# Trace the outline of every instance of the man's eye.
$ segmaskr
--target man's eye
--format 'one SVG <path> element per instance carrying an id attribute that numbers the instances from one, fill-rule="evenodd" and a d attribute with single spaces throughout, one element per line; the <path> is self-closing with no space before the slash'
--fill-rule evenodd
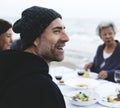
<path id="1" fill-rule="evenodd" d="M 109 33 L 109 35 L 112 35 L 114 33 Z"/>
<path id="2" fill-rule="evenodd" d="M 60 33 L 60 30 L 56 30 L 56 31 L 53 32 L 55 33 Z"/>
<path id="3" fill-rule="evenodd" d="M 105 37 L 107 34 L 104 34 Z"/>
<path id="4" fill-rule="evenodd" d="M 10 37 L 10 35 L 7 35 L 7 37 Z"/>

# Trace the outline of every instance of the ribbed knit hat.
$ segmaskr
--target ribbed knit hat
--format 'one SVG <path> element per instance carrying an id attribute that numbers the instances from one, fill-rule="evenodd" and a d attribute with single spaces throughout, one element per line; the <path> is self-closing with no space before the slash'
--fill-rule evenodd
<path id="1" fill-rule="evenodd" d="M 32 45 L 35 39 L 42 34 L 45 29 L 51 22 L 57 18 L 61 18 L 62 20 L 62 16 L 58 13 L 52 9 L 45 8 L 43 7 L 34 6 L 32 7 L 31 7 L 27 9 L 22 12 L 22 16 L 21 19 L 17 20 L 14 24 L 13 27 L 13 31 L 16 33 L 20 33 L 22 48 L 25 49 Z"/>

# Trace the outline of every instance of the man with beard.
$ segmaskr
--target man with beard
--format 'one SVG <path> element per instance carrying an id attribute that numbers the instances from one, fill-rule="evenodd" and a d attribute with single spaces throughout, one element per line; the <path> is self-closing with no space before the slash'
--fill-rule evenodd
<path id="1" fill-rule="evenodd" d="M 50 62 L 55 61 L 62 61 L 64 58 L 64 52 L 63 48 L 65 45 L 65 43 L 70 40 L 65 32 L 65 27 L 62 21 L 62 16 L 58 13 L 52 9 L 45 8 L 43 7 L 34 6 L 27 9 L 22 12 L 22 17 L 14 23 L 13 27 L 13 31 L 16 33 L 20 33 L 22 48 L 23 51 L 13 50 L 7 51 L 3 51 L 0 55 L 0 81 L 0 100 L 0 107 L 3 108 L 66 108 L 63 96 L 57 85 L 52 81 L 52 77 L 49 74 L 49 66 Z"/>

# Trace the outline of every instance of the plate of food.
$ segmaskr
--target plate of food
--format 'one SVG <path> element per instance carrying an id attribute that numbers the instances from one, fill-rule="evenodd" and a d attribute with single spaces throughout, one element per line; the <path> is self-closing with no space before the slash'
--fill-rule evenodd
<path id="1" fill-rule="evenodd" d="M 68 80 L 65 81 L 65 85 L 72 87 L 76 89 L 84 89 L 93 88 L 97 86 L 98 84 L 99 86 L 99 81 L 98 81 L 94 79 L 82 78 L 83 77 L 80 78 L 76 78 Z"/>
<path id="2" fill-rule="evenodd" d="M 85 78 L 89 78 L 96 79 L 98 78 L 98 74 L 94 72 L 88 72 L 86 70 L 82 76 Z"/>
<path id="3" fill-rule="evenodd" d="M 109 107 L 116 108 L 120 108 L 120 92 L 118 93 L 107 96 L 103 97 L 100 98 L 99 103 L 102 105 Z"/>
<path id="4" fill-rule="evenodd" d="M 79 77 L 80 76 L 86 78 L 90 78 L 97 79 L 98 78 L 98 74 L 94 72 L 89 72 L 82 69 L 83 70 L 79 69 L 76 69 L 76 71 Z"/>
<path id="5" fill-rule="evenodd" d="M 97 79 L 98 79 L 98 74 L 94 72 L 89 72 L 90 74 L 90 78 Z"/>
<path id="6" fill-rule="evenodd" d="M 65 85 L 69 86 L 76 89 L 87 89 L 88 87 L 88 83 L 83 80 L 85 79 L 80 79 L 77 78 L 73 79 L 65 81 Z"/>
<path id="7" fill-rule="evenodd" d="M 66 96 L 69 102 L 74 105 L 81 106 L 87 106 L 95 104 L 97 101 L 98 103 L 99 95 L 97 93 L 88 91 L 89 90 L 81 90 L 83 91 L 80 90 L 78 91 L 73 91 L 66 94 Z"/>

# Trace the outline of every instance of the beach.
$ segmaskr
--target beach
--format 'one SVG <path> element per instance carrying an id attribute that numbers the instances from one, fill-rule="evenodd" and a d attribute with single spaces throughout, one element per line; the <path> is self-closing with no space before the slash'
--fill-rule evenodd
<path id="1" fill-rule="evenodd" d="M 64 20 L 66 27 L 66 31 L 70 39 L 71 40 L 67 43 L 66 44 L 65 49 L 64 47 L 65 55 L 64 60 L 61 62 L 55 62 L 51 63 L 51 66 L 63 66 L 74 69 L 83 68 L 86 63 L 92 62 L 96 53 L 96 51 L 99 45 L 103 44 L 103 42 L 97 34 L 96 31 L 96 29 L 97 25 L 103 20 L 97 19 L 81 19 L 77 18 L 79 19 L 64 19 Z M 118 20 L 114 20 L 112 21 L 116 26 L 116 30 L 117 30 L 115 38 L 116 40 L 120 40 L 120 21 Z"/>
<path id="2" fill-rule="evenodd" d="M 68 61 L 64 61 L 60 62 L 53 62 L 50 64 L 50 68 L 59 67 L 64 67 L 69 68 L 75 70 L 79 68 L 79 66 L 78 66 L 73 63 L 67 62 Z"/>
<path id="3" fill-rule="evenodd" d="M 95 55 L 97 48 L 100 44 L 103 44 L 102 40 L 100 38 L 96 33 L 96 28 L 98 24 L 103 20 L 99 19 L 95 19 L 83 18 L 84 19 L 78 18 L 63 18 L 63 21 L 66 29 L 65 30 L 70 39 L 70 41 L 66 43 L 66 45 L 64 49 L 65 53 L 64 60 L 61 62 L 55 62 L 51 63 L 51 67 L 56 66 L 63 66 L 68 67 L 74 69 L 79 68 L 83 68 L 86 63 L 92 62 L 93 59 Z M 115 39 L 120 40 L 120 20 L 118 19 L 111 21 L 115 23 L 117 30 L 116 34 Z M 12 22 L 13 24 L 18 18 L 16 17 L 8 17 L 4 18 Z M 14 40 L 19 38 L 19 34 L 15 34 L 14 32 L 13 38 Z"/>

